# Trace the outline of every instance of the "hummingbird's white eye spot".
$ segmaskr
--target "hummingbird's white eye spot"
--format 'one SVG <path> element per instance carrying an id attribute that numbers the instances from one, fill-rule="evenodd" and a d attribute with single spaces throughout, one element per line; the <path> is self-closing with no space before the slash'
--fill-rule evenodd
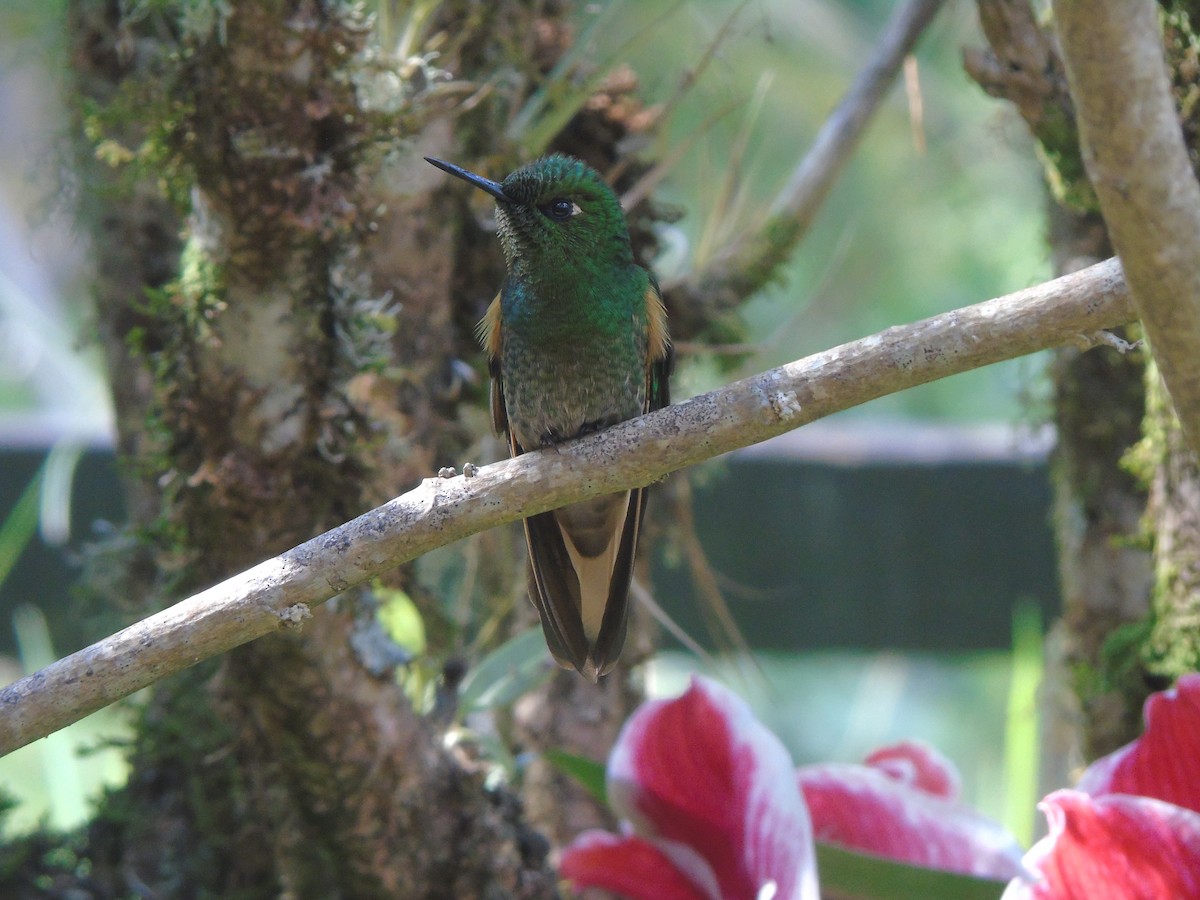
<path id="1" fill-rule="evenodd" d="M 577 204 L 566 198 L 556 198 L 538 208 L 547 216 L 556 221 L 565 221 L 578 214 L 583 210 Z"/>

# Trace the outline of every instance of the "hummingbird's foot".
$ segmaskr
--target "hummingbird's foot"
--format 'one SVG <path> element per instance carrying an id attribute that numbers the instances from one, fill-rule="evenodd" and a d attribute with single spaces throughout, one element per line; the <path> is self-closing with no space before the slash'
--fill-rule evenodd
<path id="1" fill-rule="evenodd" d="M 581 437 L 602 431 L 616 424 L 618 420 L 610 417 L 589 421 L 582 424 L 577 435 Z"/>
<path id="2" fill-rule="evenodd" d="M 468 462 L 463 465 L 462 474 L 465 478 L 473 478 L 477 474 L 479 470 L 477 466 L 470 462 Z"/>
<path id="3" fill-rule="evenodd" d="M 456 476 L 457 472 L 455 468 L 451 466 L 447 466 L 439 469 L 437 474 L 439 478 L 446 479 L 452 478 Z"/>

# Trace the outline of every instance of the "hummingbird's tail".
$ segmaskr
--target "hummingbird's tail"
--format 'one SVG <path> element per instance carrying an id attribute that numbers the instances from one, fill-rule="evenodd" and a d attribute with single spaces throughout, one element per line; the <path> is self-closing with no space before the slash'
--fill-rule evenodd
<path id="1" fill-rule="evenodd" d="M 645 506 L 645 488 L 641 488 L 573 505 L 526 519 L 525 524 L 530 566 L 530 595 L 538 609 L 548 647 L 558 663 L 566 668 L 574 668 L 592 681 L 611 670 L 620 655 L 626 636 L 630 581 L 642 514 Z"/>

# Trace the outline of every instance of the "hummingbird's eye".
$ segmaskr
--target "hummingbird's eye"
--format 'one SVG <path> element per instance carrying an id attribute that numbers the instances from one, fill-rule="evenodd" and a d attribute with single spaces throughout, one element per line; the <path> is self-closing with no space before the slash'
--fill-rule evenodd
<path id="1" fill-rule="evenodd" d="M 556 221 L 564 221 L 581 212 L 579 206 L 570 200 L 565 198 L 555 198 L 548 203 L 540 207 L 541 211 L 550 218 Z"/>

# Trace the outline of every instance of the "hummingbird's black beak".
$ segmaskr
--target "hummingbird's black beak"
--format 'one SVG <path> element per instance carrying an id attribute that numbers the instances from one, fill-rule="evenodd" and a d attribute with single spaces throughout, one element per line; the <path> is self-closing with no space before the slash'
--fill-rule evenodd
<path id="1" fill-rule="evenodd" d="M 425 157 L 426 161 L 448 173 L 457 177 L 483 190 L 501 202 L 512 203 L 512 199 L 506 196 L 500 183 L 485 178 L 455 165 L 435 158 Z"/>

